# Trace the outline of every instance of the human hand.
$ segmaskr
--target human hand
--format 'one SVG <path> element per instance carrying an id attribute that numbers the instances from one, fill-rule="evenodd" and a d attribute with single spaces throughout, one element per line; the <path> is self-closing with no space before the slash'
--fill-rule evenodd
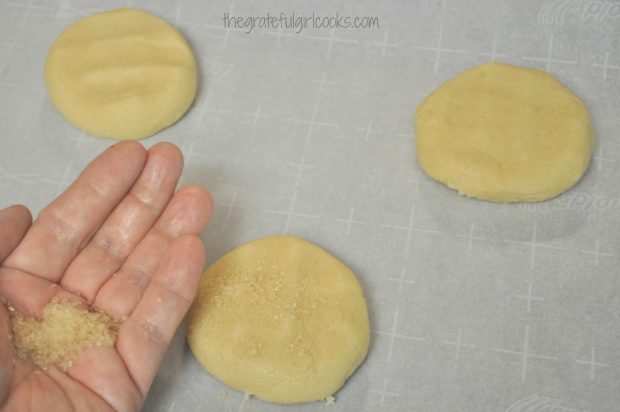
<path id="1" fill-rule="evenodd" d="M 41 316 L 44 306 L 56 297 L 94 305 L 122 323 L 115 347 L 90 347 L 79 353 L 66 373 L 52 364 L 45 371 L 16 356 L 9 338 L 11 327 L 6 309 L 0 303 L 0 409 L 7 411 L 135 411 L 140 409 L 162 359 L 178 326 L 194 297 L 205 259 L 204 245 L 198 236 L 211 216 L 213 204 L 208 192 L 198 186 L 189 186 L 174 192 L 183 167 L 182 153 L 171 143 L 159 143 L 147 151 L 137 142 L 122 142 L 110 147 L 86 167 L 77 180 L 61 195 L 42 211 L 34 224 L 27 208 L 16 206 L 0 211 L 0 295 L 7 303 L 25 316 Z"/>

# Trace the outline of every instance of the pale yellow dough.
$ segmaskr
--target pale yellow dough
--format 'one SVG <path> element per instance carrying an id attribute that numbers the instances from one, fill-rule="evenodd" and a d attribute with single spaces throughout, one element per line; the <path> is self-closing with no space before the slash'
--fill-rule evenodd
<path id="1" fill-rule="evenodd" d="M 139 139 L 152 135 L 176 122 L 189 108 L 196 94 L 197 82 L 196 62 L 191 49 L 184 37 L 170 24 L 148 13 L 133 9 L 119 9 L 96 14 L 78 21 L 67 28 L 56 40 L 48 53 L 45 70 L 45 77 L 49 95 L 54 105 L 65 118 L 76 126 L 95 136 L 119 139 Z"/>
<path id="2" fill-rule="evenodd" d="M 498 63 L 487 63 L 469 70 L 446 82 L 423 101 L 416 111 L 416 144 L 419 163 L 428 175 L 467 196 L 487 200 L 503 202 L 534 202 L 552 198 L 574 185 L 582 176 L 588 167 L 595 139 L 586 106 L 551 75 L 546 72 Z"/>
<path id="3" fill-rule="evenodd" d="M 365 358 L 369 343 L 369 324 L 366 304 L 362 289 L 355 276 L 344 264 L 317 246 L 300 238 L 285 236 L 273 236 L 254 241 L 241 246 L 228 253 L 209 268 L 202 277 L 197 296 L 188 315 L 188 340 L 193 353 L 206 370 L 229 386 L 268 401 L 279 403 L 298 403 L 327 399 L 339 389 Z"/>

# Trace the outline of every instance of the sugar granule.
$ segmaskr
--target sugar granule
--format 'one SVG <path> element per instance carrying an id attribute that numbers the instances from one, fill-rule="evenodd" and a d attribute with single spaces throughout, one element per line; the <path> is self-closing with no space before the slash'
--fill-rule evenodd
<path id="1" fill-rule="evenodd" d="M 67 300 L 61 300 L 54 298 L 44 309 L 42 319 L 28 318 L 21 315 L 16 312 L 10 312 L 13 330 L 13 340 L 18 356 L 24 359 L 29 358 L 37 365 L 44 368 L 53 363 L 63 370 L 67 370 L 72 364 L 73 359 L 85 348 L 91 346 L 114 346 L 118 332 L 119 323 L 106 314 L 100 311 L 91 311 L 77 307 L 74 303 Z"/>

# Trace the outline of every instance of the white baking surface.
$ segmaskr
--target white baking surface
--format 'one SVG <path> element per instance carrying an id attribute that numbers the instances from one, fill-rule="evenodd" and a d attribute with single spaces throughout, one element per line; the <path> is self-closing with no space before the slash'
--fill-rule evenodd
<path id="1" fill-rule="evenodd" d="M 217 210 L 204 236 L 211 262 L 240 243 L 270 234 L 289 233 L 313 240 L 343 260 L 357 273 L 367 295 L 373 334 L 368 359 L 336 395 L 336 405 L 276 406 L 243 396 L 204 373 L 178 333 L 144 406 L 147 411 L 511 411 L 620 411 L 620 140 L 620 2 L 565 0 L 382 1 L 302 2 L 269 1 L 251 6 L 239 1 L 156 1 L 0 0 L 0 207 L 21 201 L 36 213 L 71 181 L 88 161 L 112 142 L 88 136 L 67 123 L 54 109 L 45 91 L 43 68 L 47 49 L 66 25 L 95 11 L 129 5 L 155 13 L 178 26 L 191 42 L 199 61 L 201 86 L 194 106 L 176 125 L 143 142 L 148 146 L 162 140 L 174 141 L 186 155 L 185 183 L 201 183 L 215 195 Z M 586 175 L 573 189 L 550 201 L 529 205 L 505 205 L 469 200 L 424 176 L 415 160 L 412 114 L 422 98 L 445 80 L 466 69 L 492 59 L 549 70 L 588 104 L 598 138 L 594 159 Z M 251 33 L 223 29 L 223 15 L 256 16 L 283 12 L 378 16 L 381 29 L 306 30 L 299 34 L 256 29 Z"/>

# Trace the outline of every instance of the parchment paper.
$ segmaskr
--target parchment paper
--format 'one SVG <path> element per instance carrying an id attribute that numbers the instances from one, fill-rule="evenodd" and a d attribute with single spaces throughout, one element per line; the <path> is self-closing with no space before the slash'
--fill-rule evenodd
<path id="1" fill-rule="evenodd" d="M 340 258 L 356 272 L 367 294 L 373 333 L 368 359 L 336 395 L 336 405 L 278 406 L 247 398 L 204 373 L 184 342 L 182 329 L 176 336 L 144 406 L 147 411 L 601 411 L 620 411 L 620 145 L 617 133 L 620 123 L 620 2 L 577 0 L 368 1 L 304 2 L 267 1 L 252 5 L 238 1 L 155 1 L 1 0 L 0 13 L 0 207 L 21 201 L 36 213 L 57 194 L 111 141 L 94 138 L 69 125 L 54 109 L 45 91 L 42 66 L 53 39 L 70 23 L 95 11 L 130 5 L 145 9 L 174 23 L 188 38 L 199 60 L 201 85 L 195 105 L 176 125 L 143 142 L 148 146 L 165 139 L 180 145 L 187 159 L 183 182 L 200 184 L 212 190 L 218 209 L 204 234 L 210 263 L 240 243 L 270 234 L 289 233 L 314 241 Z M 424 176 L 415 159 L 412 115 L 419 102 L 438 85 L 467 68 L 493 59 L 548 70 L 584 100 L 591 112 L 598 140 L 593 161 L 584 178 L 572 189 L 551 201 L 535 204 L 495 204 L 468 199 Z M 223 16 L 262 16 L 266 14 L 377 16 L 381 28 L 280 30 L 256 29 L 251 32 L 224 28 Z"/>

